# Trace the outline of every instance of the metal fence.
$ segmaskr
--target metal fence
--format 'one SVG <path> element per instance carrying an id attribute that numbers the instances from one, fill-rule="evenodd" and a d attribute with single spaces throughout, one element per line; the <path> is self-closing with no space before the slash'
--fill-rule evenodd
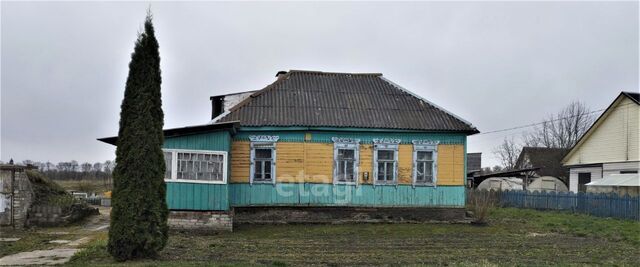
<path id="1" fill-rule="evenodd" d="M 560 210 L 591 215 L 601 217 L 608 217 L 640 221 L 640 197 L 620 196 L 616 194 L 572 193 L 539 192 L 517 191 L 495 191 L 497 204 L 504 207 L 528 208 L 542 210 Z"/>

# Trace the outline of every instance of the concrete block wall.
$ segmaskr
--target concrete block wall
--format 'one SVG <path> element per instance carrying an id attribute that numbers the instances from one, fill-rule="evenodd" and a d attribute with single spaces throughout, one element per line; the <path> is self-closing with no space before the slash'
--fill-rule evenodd
<path id="1" fill-rule="evenodd" d="M 29 212 L 28 225 L 49 226 L 55 226 L 64 224 L 68 221 L 64 215 L 61 207 L 53 206 L 44 206 L 36 205 L 31 207 L 31 209 Z"/>
<path id="2" fill-rule="evenodd" d="M 11 213 L 13 208 L 13 224 L 17 227 L 23 227 L 25 226 L 29 209 L 33 200 L 33 193 L 31 185 L 25 172 L 23 171 L 16 171 L 13 187 L 13 204 L 10 199 L 12 186 L 11 185 L 11 171 L 4 170 L 0 172 L 0 190 L 2 193 L 0 201 L 4 201 L 3 205 L 4 209 L 0 211 L 0 226 L 6 226 L 11 225 Z"/>
<path id="3" fill-rule="evenodd" d="M 232 231 L 233 227 L 233 213 L 228 211 L 170 211 L 168 222 L 170 229 L 175 230 L 191 230 L 207 232 L 226 231 Z"/>

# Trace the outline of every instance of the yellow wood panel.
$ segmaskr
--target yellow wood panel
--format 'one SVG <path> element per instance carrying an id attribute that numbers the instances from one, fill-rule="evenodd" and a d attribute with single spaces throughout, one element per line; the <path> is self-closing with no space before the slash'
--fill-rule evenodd
<path id="1" fill-rule="evenodd" d="M 333 166 L 334 162 L 333 157 L 333 144 L 327 143 L 304 143 L 305 158 L 304 159 L 305 181 L 312 183 L 333 183 Z"/>
<path id="2" fill-rule="evenodd" d="M 240 141 L 233 141 L 231 147 L 231 170 L 230 183 L 248 183 L 250 174 L 250 142 Z"/>
<path id="3" fill-rule="evenodd" d="M 413 145 L 399 145 L 398 154 L 398 180 L 399 184 L 412 184 L 413 152 Z"/>
<path id="4" fill-rule="evenodd" d="M 438 169 L 437 178 L 438 176 L 437 185 L 464 185 L 464 149 L 463 145 L 438 145 Z"/>
<path id="5" fill-rule="evenodd" d="M 277 182 L 304 182 L 304 147 L 303 143 L 278 142 L 276 146 L 276 168 Z"/>
<path id="6" fill-rule="evenodd" d="M 333 183 L 333 144 L 327 143 L 302 143 L 280 142 L 276 144 L 277 153 L 276 164 L 277 182 L 296 182 Z M 438 145 L 438 185 L 464 185 L 464 147 L 460 145 Z M 237 141 L 232 143 L 231 152 L 231 170 L 230 183 L 244 183 L 249 182 L 250 154 L 250 142 Z M 413 169 L 413 145 L 399 145 L 398 164 L 399 184 L 411 184 Z M 361 184 L 371 184 L 373 180 L 373 145 L 363 144 L 360 148 L 360 161 L 358 178 Z M 369 173 L 369 180 L 364 182 L 363 175 L 364 171 Z"/>
<path id="7" fill-rule="evenodd" d="M 361 144 L 359 154 L 360 161 L 359 170 L 359 182 L 362 184 L 371 184 L 373 180 L 373 171 L 372 167 L 373 163 L 373 145 L 365 144 Z M 368 171 L 369 177 L 368 181 L 364 181 L 363 174 Z"/>

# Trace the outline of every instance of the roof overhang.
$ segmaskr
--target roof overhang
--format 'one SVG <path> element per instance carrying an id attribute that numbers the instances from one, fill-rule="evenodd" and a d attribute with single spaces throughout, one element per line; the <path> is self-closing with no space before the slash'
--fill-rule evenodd
<path id="1" fill-rule="evenodd" d="M 163 130 L 164 137 L 172 137 L 205 133 L 209 132 L 226 130 L 235 133 L 240 126 L 238 121 L 228 122 L 216 123 L 201 125 L 192 126 L 177 128 L 167 129 Z M 106 137 L 96 139 L 98 140 L 111 145 L 116 145 L 118 137 L 116 135 L 111 137 Z"/>

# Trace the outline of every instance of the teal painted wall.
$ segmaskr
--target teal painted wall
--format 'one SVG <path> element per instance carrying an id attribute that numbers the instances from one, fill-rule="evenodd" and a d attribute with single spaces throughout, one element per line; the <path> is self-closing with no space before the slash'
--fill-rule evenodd
<path id="1" fill-rule="evenodd" d="M 464 144 L 466 139 L 466 134 L 462 133 L 431 133 L 409 132 L 384 132 L 366 131 L 354 132 L 332 131 L 241 131 L 233 136 L 233 140 L 242 141 L 249 141 L 249 135 L 276 135 L 280 137 L 279 142 L 304 142 L 305 133 L 311 133 L 311 138 L 310 142 L 327 143 L 332 143 L 331 137 L 356 138 L 360 139 L 362 144 L 372 144 L 374 138 L 395 138 L 400 139 L 402 144 L 410 144 L 414 140 L 428 140 L 437 141 L 442 144 Z"/>
<path id="2" fill-rule="evenodd" d="M 281 205 L 304 206 L 337 206 L 396 207 L 464 207 L 465 203 L 464 197 L 465 193 L 464 186 L 414 187 L 409 185 L 389 186 L 382 186 L 362 185 L 357 186 L 349 185 L 315 184 L 307 183 L 303 184 L 287 183 L 275 184 L 277 185 L 265 184 L 229 184 L 230 206 L 272 206 Z"/>
<path id="3" fill-rule="evenodd" d="M 167 188 L 166 192 L 167 198 L 167 203 L 170 210 L 229 210 L 229 201 L 228 184 L 203 184 L 195 183 L 173 182 L 166 182 Z"/>
<path id="4" fill-rule="evenodd" d="M 350 185 L 280 183 L 275 185 L 267 184 L 227 184 L 229 185 L 167 182 L 167 202 L 170 210 L 227 210 L 234 206 L 300 205 L 305 206 L 353 206 L 444 207 L 465 207 L 465 186 L 413 187 L 409 185 L 383 186 L 361 185 L 357 187 Z M 233 136 L 233 140 L 248 140 L 249 135 L 279 135 L 281 142 L 304 142 L 305 133 L 311 133 L 311 142 L 331 143 L 331 137 L 348 137 L 361 139 L 361 143 L 371 143 L 374 138 L 399 138 L 403 143 L 408 144 L 417 139 L 438 141 L 443 144 L 464 144 L 466 149 L 466 135 L 462 133 L 439 133 L 364 131 L 354 132 L 342 131 L 273 131 L 242 131 Z M 200 150 L 230 151 L 232 136 L 226 131 L 207 133 L 165 138 L 164 148 Z"/>
<path id="5" fill-rule="evenodd" d="M 229 210 L 228 184 L 208 184 L 177 182 L 166 182 L 167 187 L 166 194 L 168 206 L 170 210 Z M 165 138 L 164 148 L 173 149 L 201 150 L 224 151 L 229 152 L 231 144 L 231 135 L 226 131 L 213 132 Z M 227 177 L 229 174 L 229 168 L 230 164 L 227 164 Z"/>
<path id="6" fill-rule="evenodd" d="M 220 151 L 229 151 L 231 144 L 231 137 L 229 132 L 224 131 L 205 133 L 165 138 L 164 148 L 173 149 L 207 150 Z"/>

